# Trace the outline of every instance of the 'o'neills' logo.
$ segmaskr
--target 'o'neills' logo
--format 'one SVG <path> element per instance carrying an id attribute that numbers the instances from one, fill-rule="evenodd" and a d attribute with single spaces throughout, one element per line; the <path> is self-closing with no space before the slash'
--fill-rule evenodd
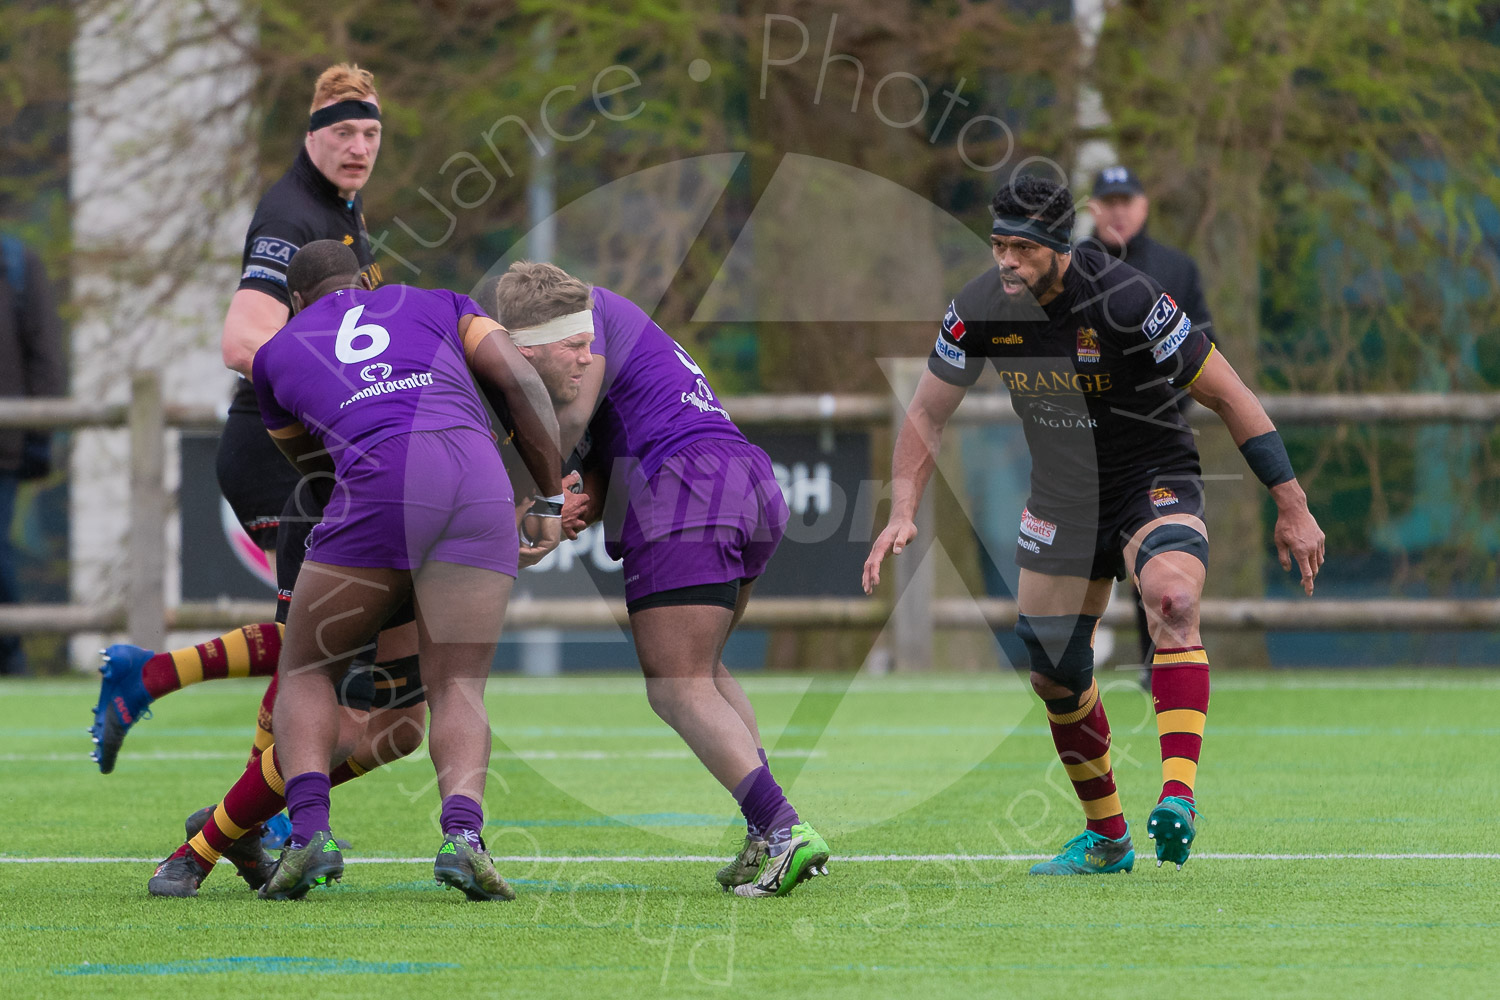
<path id="1" fill-rule="evenodd" d="M 1024 337 L 1019 334 L 1010 334 L 1002 337 L 993 337 L 991 340 L 992 344 L 996 344 L 1019 345 L 1024 343 Z"/>

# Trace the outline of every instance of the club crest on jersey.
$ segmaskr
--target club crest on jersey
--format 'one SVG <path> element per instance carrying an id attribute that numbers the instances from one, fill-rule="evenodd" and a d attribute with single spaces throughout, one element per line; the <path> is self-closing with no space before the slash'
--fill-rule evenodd
<path id="1" fill-rule="evenodd" d="M 1023 508 L 1019 529 L 1021 533 L 1044 544 L 1051 545 L 1055 539 L 1057 528 L 1055 524 L 1034 516 L 1028 509 Z"/>
<path id="2" fill-rule="evenodd" d="M 354 238 L 351 234 L 346 234 L 343 238 L 342 242 L 347 246 L 352 246 L 354 243 Z"/>
<path id="3" fill-rule="evenodd" d="M 1097 363 L 1100 359 L 1100 347 L 1097 333 L 1092 327 L 1080 328 L 1077 332 L 1077 358 L 1079 362 L 1090 363 Z"/>
<path id="4" fill-rule="evenodd" d="M 1160 335 L 1173 315 L 1178 311 L 1177 305 L 1170 295 L 1163 293 L 1156 301 L 1146 319 L 1142 328 L 1147 339 L 1154 339 Z"/>
<path id="5" fill-rule="evenodd" d="M 258 259 L 272 262 L 278 264 L 283 268 L 287 266 L 299 247 L 286 241 L 270 237 L 257 237 L 252 241 L 249 259 L 254 260 Z"/>
<path id="6" fill-rule="evenodd" d="M 956 303 L 950 303 L 944 317 L 942 326 L 943 332 L 948 333 L 954 341 L 960 341 L 966 332 L 966 325 L 956 312 Z"/>
<path id="7" fill-rule="evenodd" d="M 1157 487 L 1152 489 L 1150 495 L 1152 504 L 1159 508 L 1177 504 L 1179 501 L 1176 494 L 1172 489 L 1163 487 Z"/>
<path id="8" fill-rule="evenodd" d="M 948 343 L 941 336 L 936 340 L 935 352 L 948 363 L 959 369 L 964 369 L 966 365 L 966 352 L 962 349 Z"/>

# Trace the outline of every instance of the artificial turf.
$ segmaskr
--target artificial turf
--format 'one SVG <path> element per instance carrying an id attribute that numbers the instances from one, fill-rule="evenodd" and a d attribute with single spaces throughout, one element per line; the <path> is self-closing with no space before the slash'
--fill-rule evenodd
<path id="1" fill-rule="evenodd" d="M 152 899 L 144 891 L 155 861 L 181 843 L 181 818 L 220 796 L 244 763 L 260 688 L 252 682 L 207 683 L 162 700 L 127 740 L 114 775 L 101 776 L 87 759 L 87 725 L 96 687 L 79 681 L 1 684 L 0 992 L 7 997 L 260 996 L 681 996 L 1348 997 L 1492 995 L 1500 972 L 1496 782 L 1488 762 L 1500 731 L 1500 675 L 1427 671 L 1217 676 L 1197 793 L 1205 817 L 1188 866 L 1159 868 L 1141 831 L 1134 874 L 1083 878 L 1029 878 L 1030 858 L 1054 853 L 1082 824 L 1065 775 L 1054 759 L 1041 707 L 1011 676 L 866 678 L 771 676 L 748 679 L 775 770 L 801 813 L 832 843 L 831 873 L 778 900 L 739 900 L 719 892 L 713 870 L 743 836 L 732 801 L 649 709 L 638 678 L 494 679 L 487 698 L 495 736 L 485 835 L 520 896 L 514 903 L 471 903 L 431 881 L 438 799 L 425 755 L 398 762 L 334 792 L 335 833 L 353 842 L 344 882 L 295 903 L 261 903 L 222 865 L 193 900 Z M 1123 673 L 1105 685 L 1120 791 L 1138 831 L 1155 799 L 1160 773 L 1149 702 Z"/>

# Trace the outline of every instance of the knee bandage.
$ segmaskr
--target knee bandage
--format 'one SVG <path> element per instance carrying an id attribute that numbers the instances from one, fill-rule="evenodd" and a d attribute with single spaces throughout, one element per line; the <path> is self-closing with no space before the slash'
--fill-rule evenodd
<path id="1" fill-rule="evenodd" d="M 1033 671 L 1044 676 L 1078 695 L 1088 690 L 1093 682 L 1093 637 L 1099 621 L 1098 615 L 1029 616 L 1024 614 L 1019 616 L 1016 632 L 1028 649 Z"/>
<path id="2" fill-rule="evenodd" d="M 1174 551 L 1186 552 L 1200 560 L 1206 569 L 1208 564 L 1208 540 L 1195 528 L 1179 522 L 1171 522 L 1155 528 L 1147 534 L 1137 553 L 1134 568 L 1135 577 L 1139 579 L 1142 569 L 1150 559 L 1165 552 Z"/>

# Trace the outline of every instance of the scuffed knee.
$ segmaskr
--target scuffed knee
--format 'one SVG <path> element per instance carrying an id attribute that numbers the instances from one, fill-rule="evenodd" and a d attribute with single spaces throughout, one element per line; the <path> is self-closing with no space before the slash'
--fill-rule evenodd
<path id="1" fill-rule="evenodd" d="M 1190 589 L 1181 587 L 1168 587 L 1154 595 L 1154 604 L 1163 627 L 1170 635 L 1185 636 L 1197 628 L 1199 619 L 1199 599 L 1197 593 Z"/>

